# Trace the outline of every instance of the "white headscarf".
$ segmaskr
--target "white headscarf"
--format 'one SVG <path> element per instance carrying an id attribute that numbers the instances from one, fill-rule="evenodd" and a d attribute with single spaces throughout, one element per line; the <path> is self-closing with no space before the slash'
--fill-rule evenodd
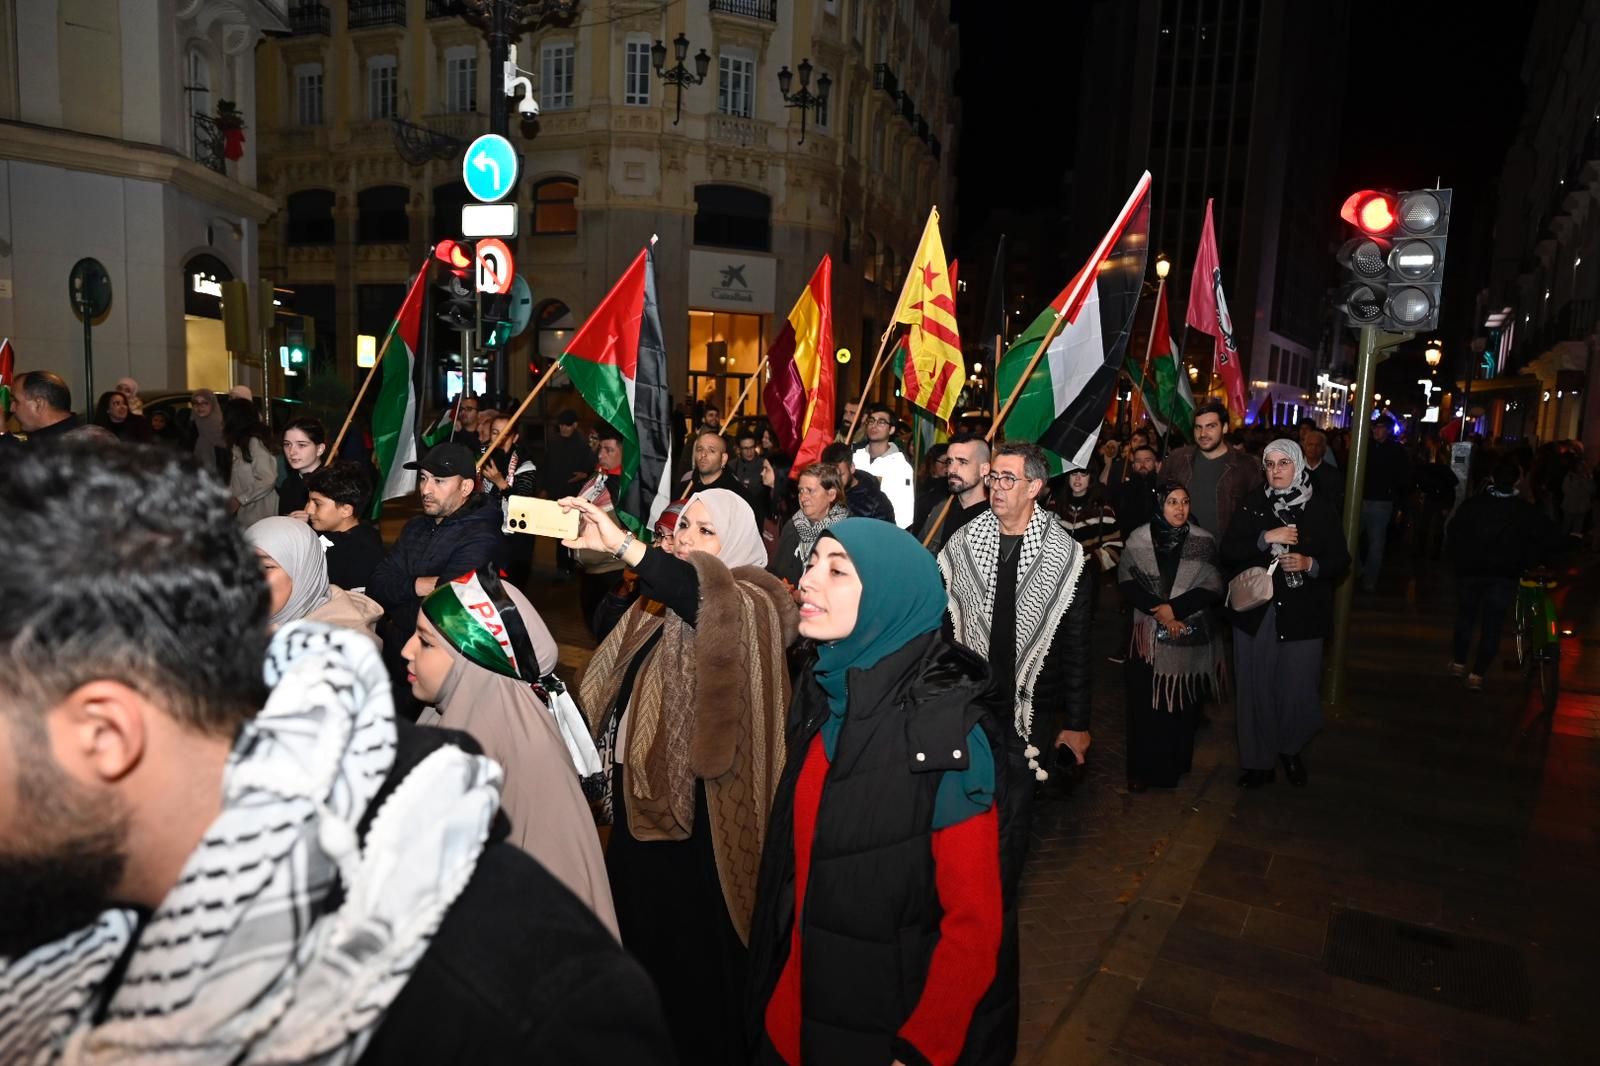
<path id="1" fill-rule="evenodd" d="M 274 516 L 257 521 L 244 532 L 251 547 L 271 557 L 293 582 L 290 597 L 283 607 L 269 619 L 271 626 L 276 628 L 302 618 L 330 599 L 330 589 L 324 551 L 317 535 L 307 523 L 284 516 Z"/>
<path id="2" fill-rule="evenodd" d="M 1267 455 L 1275 452 L 1290 459 L 1295 467 L 1295 478 L 1291 488 L 1283 490 L 1275 490 L 1268 481 L 1265 490 L 1275 512 L 1287 522 L 1292 520 L 1286 512 L 1302 508 L 1312 496 L 1313 491 L 1303 452 L 1298 443 L 1289 439 L 1278 439 L 1268 443 L 1263 452 L 1263 461 Z"/>
<path id="3" fill-rule="evenodd" d="M 721 546 L 717 556 L 730 569 L 742 566 L 767 566 L 767 551 L 752 509 L 746 500 L 733 491 L 724 489 L 706 489 L 694 494 L 686 504 L 685 511 L 696 502 L 702 502 L 710 514 Z"/>

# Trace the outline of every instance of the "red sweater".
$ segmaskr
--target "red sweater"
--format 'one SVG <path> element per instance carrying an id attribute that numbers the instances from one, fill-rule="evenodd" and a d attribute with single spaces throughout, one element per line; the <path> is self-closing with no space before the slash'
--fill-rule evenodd
<path id="1" fill-rule="evenodd" d="M 954 1063 L 962 1050 L 973 1011 L 994 979 L 1002 933 L 1002 912 L 997 811 L 993 806 L 987 812 L 931 834 L 938 895 L 943 912 L 939 936 L 919 1002 L 898 1034 L 935 1066 Z M 813 740 L 796 784 L 794 805 L 795 909 L 789 956 L 765 1011 L 765 1027 L 774 1047 L 789 1066 L 802 1066 L 801 923 L 817 819 L 829 764 L 820 734 Z"/>

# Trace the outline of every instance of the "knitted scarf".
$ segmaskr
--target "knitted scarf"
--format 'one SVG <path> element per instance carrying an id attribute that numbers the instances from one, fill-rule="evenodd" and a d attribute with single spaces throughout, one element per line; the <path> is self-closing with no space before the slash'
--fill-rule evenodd
<path id="1" fill-rule="evenodd" d="M 17 959 L 0 960 L 0 1062 L 186 1066 L 215 1063 L 349 1064 L 357 1061 L 474 870 L 499 803 L 500 769 L 488 760 L 449 746 L 432 752 L 395 787 L 361 843 L 355 830 L 394 765 L 396 730 L 387 673 L 371 641 L 350 631 L 297 621 L 275 633 L 265 667 L 272 693 L 259 715 L 243 727 L 223 774 L 221 813 L 193 851 L 176 886 L 143 924 L 131 910 L 108 910 L 92 925 Z M 337 882 L 344 895 L 337 910 L 323 912 L 329 891 Z"/>
<path id="2" fill-rule="evenodd" d="M 798 509 L 792 518 L 798 535 L 796 556 L 804 570 L 817 541 L 823 531 L 834 524 L 848 518 L 850 513 L 847 507 L 841 504 L 833 504 L 821 519 L 814 522 Z"/>
<path id="3" fill-rule="evenodd" d="M 1222 646 L 1217 632 L 1200 619 L 1191 620 L 1210 638 L 1183 645 L 1156 640 L 1157 624 L 1154 617 L 1136 608 L 1130 642 L 1130 652 L 1153 667 L 1152 707 L 1172 711 L 1182 702 L 1204 692 L 1206 685 L 1219 686 Z M 1135 529 L 1126 542 L 1119 566 L 1118 581 L 1129 580 L 1166 601 L 1196 588 L 1208 588 L 1221 594 L 1225 588 L 1217 566 L 1217 541 L 1207 532 L 1194 526 L 1172 548 L 1181 554 L 1171 590 L 1162 590 L 1159 560 L 1151 533 L 1154 523 Z"/>
<path id="4" fill-rule="evenodd" d="M 1050 512 L 1036 506 L 1021 540 L 1016 595 L 1016 705 L 1013 724 L 1024 741 L 1032 734 L 1034 687 L 1061 621 L 1071 604 L 1086 557 L 1081 547 Z M 1000 549 L 1000 530 L 997 516 L 990 509 L 972 520 L 951 536 L 937 559 L 949 593 L 949 608 L 955 639 L 987 659 L 994 605 Z"/>

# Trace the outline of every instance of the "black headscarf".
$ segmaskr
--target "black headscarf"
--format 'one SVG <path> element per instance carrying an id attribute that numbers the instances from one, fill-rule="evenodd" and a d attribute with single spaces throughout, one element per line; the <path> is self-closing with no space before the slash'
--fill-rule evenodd
<path id="1" fill-rule="evenodd" d="M 1180 481 L 1169 479 L 1159 483 L 1157 487 L 1157 502 L 1150 524 L 1152 539 L 1156 553 L 1169 553 L 1179 548 L 1185 540 L 1189 532 L 1189 522 L 1175 528 L 1167 522 L 1164 515 L 1164 506 L 1167 499 L 1174 491 L 1187 491 L 1187 487 Z"/>

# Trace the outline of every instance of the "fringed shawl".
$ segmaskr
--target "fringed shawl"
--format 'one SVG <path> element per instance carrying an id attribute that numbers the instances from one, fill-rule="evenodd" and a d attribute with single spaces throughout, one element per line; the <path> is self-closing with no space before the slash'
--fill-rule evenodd
<path id="1" fill-rule="evenodd" d="M 1153 667 L 1152 707 L 1168 710 L 1204 692 L 1207 685 L 1218 687 L 1221 675 L 1222 646 L 1214 620 L 1205 618 L 1203 631 L 1210 639 L 1187 645 L 1155 640 L 1158 624 L 1153 616 L 1135 607 L 1129 652 Z M 1131 580 L 1166 602 L 1194 589 L 1206 588 L 1222 596 L 1224 586 L 1217 565 L 1217 545 L 1214 536 L 1193 525 L 1180 548 L 1180 559 L 1170 592 L 1162 590 L 1160 570 L 1148 524 L 1135 530 L 1127 540 L 1119 565 L 1119 580 Z"/>

